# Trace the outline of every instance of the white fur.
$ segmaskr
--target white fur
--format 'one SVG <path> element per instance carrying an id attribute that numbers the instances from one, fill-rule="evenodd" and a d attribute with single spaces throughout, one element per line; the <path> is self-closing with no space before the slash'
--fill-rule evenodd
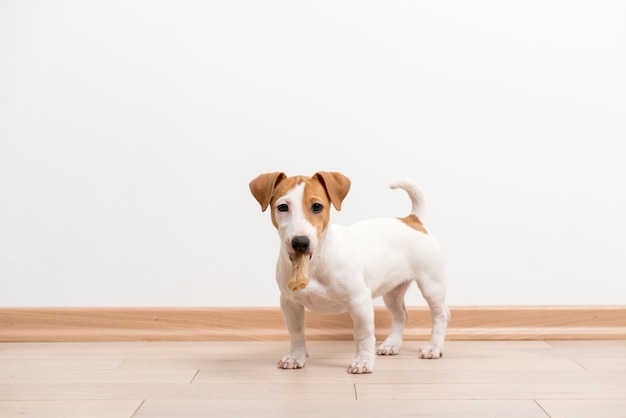
<path id="1" fill-rule="evenodd" d="M 274 206 L 281 244 L 276 276 L 281 293 L 281 307 L 291 338 L 291 350 L 278 363 L 281 368 L 303 368 L 308 357 L 304 331 L 304 309 L 330 314 L 349 311 L 355 327 L 356 357 L 347 369 L 352 373 L 373 372 L 376 353 L 383 355 L 397 354 L 402 344 L 402 335 L 407 316 L 404 300 L 404 294 L 412 281 L 416 281 L 430 308 L 433 321 L 431 342 L 421 350 L 421 358 L 439 358 L 442 354 L 445 332 L 450 314 L 445 303 L 445 284 L 442 254 L 438 242 L 431 234 L 417 231 L 396 218 L 373 219 L 349 226 L 329 225 L 318 240 L 316 229 L 303 215 L 302 200 L 305 185 L 301 183 L 276 200 L 277 205 L 283 202 L 289 204 L 289 213 L 278 212 Z M 309 284 L 304 289 L 293 291 L 287 286 L 291 276 L 292 237 L 306 235 L 311 241 L 311 260 L 309 268 Z M 392 316 L 391 334 L 376 350 L 375 346 L 373 305 L 372 297 L 382 296 Z M 423 214 L 423 196 L 418 187 L 405 180 L 392 183 L 391 187 L 405 189 L 412 202 L 412 214 L 419 216 Z"/>
<path id="2" fill-rule="evenodd" d="M 399 188 L 405 190 L 408 194 L 411 200 L 412 204 L 411 214 L 415 215 L 421 219 L 424 217 L 426 211 L 425 204 L 425 198 L 422 192 L 415 184 L 408 180 L 404 179 L 399 179 L 389 184 L 390 189 L 397 189 Z"/>
<path id="3" fill-rule="evenodd" d="M 282 248 L 286 248 L 289 253 L 294 253 L 291 249 L 291 241 L 294 236 L 307 236 L 311 241 L 311 246 L 312 253 L 318 244 L 316 231 L 313 225 L 307 221 L 304 215 L 303 204 L 304 183 L 300 183 L 282 196 L 277 199 L 276 206 L 286 204 L 290 207 L 287 213 L 276 211 L 276 217 L 278 225 L 278 232 L 281 239 Z"/>

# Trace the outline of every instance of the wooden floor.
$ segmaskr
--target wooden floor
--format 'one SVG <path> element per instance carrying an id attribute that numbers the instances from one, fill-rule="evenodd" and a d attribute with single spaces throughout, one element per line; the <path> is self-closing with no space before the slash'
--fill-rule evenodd
<path id="1" fill-rule="evenodd" d="M 129 418 L 166 417 L 170 418 L 217 417 L 368 417 L 522 417 L 527 418 L 626 417 L 626 340 L 598 341 L 452 341 L 447 343 L 444 359 L 438 360 L 420 360 L 415 357 L 420 343 L 407 341 L 402 354 L 392 357 L 379 357 L 373 375 L 348 375 L 345 370 L 353 353 L 352 342 L 313 341 L 309 343 L 310 358 L 306 368 L 299 370 L 280 370 L 274 365 L 287 347 L 287 342 L 180 342 L 60 343 L 0 343 L 0 417 L 76 417 Z"/>

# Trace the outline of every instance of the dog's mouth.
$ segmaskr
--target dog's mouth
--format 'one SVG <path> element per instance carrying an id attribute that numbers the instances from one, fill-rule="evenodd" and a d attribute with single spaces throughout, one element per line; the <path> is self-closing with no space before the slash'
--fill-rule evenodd
<path id="1" fill-rule="evenodd" d="M 293 263 L 295 259 L 308 256 L 308 258 L 309 262 L 312 258 L 313 254 L 311 253 L 289 253 L 289 258 L 292 263 Z"/>

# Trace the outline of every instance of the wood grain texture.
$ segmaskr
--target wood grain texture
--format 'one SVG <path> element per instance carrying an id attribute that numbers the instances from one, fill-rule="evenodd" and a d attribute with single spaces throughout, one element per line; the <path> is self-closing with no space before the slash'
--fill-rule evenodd
<path id="1" fill-rule="evenodd" d="M 0 308 L 0 341 L 11 342 L 86 341 L 258 341 L 287 340 L 288 336 L 279 308 L 249 308 Z M 592 306 L 552 307 L 451 307 L 452 316 L 447 335 L 447 340 L 601 339 L 626 339 L 626 306 Z M 310 340 L 352 340 L 353 329 L 349 314 L 321 315 L 307 312 L 307 335 Z M 427 308 L 409 308 L 409 318 L 405 332 L 406 340 L 423 340 L 429 338 L 431 318 Z M 377 339 L 384 339 L 389 329 L 390 317 L 384 307 L 376 307 Z"/>

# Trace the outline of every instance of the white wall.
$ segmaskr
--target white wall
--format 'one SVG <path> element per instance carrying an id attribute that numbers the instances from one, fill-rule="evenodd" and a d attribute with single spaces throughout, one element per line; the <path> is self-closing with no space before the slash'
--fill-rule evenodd
<path id="1" fill-rule="evenodd" d="M 335 222 L 349 223 L 375 216 L 404 216 L 409 208 L 407 197 L 385 186 L 396 177 L 411 177 L 424 187 L 430 202 L 426 226 L 441 239 L 447 251 L 450 305 L 626 304 L 626 167 L 624 156 L 626 133 L 626 3 L 621 1 L 438 2 L 384 1 L 52 1 L 0 0 L 0 306 L 277 306 L 278 293 L 272 276 L 278 243 L 269 219 L 249 193 L 248 182 L 260 172 L 281 170 L 291 174 L 311 174 L 318 170 L 337 170 L 350 176 L 354 186 Z M 423 304 L 415 289 L 407 302 Z"/>

